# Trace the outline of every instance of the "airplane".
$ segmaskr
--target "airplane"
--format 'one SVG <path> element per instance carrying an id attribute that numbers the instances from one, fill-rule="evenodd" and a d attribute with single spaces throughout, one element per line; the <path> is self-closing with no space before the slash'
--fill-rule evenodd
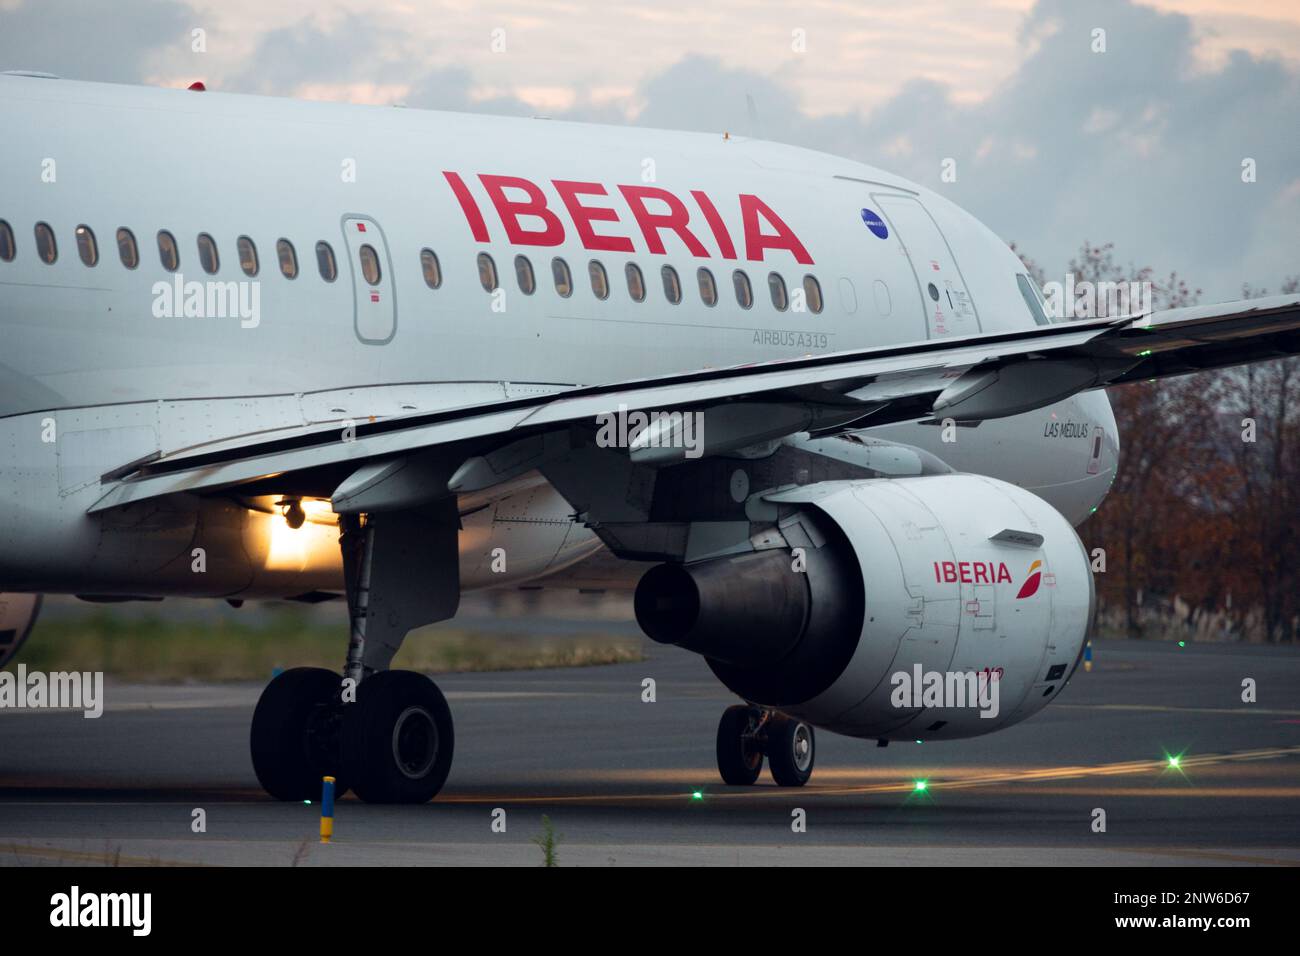
<path id="1" fill-rule="evenodd" d="M 369 803 L 426 803 L 445 785 L 456 745 L 449 705 L 429 676 L 390 668 L 409 630 L 454 617 L 463 591 L 519 587 L 627 589 L 646 635 L 697 653 L 738 701 L 721 715 L 715 738 L 719 771 L 727 785 L 755 784 L 765 762 L 778 786 L 804 785 L 814 769 L 816 729 L 874 741 L 956 739 L 1004 729 L 1055 700 L 1078 666 L 1095 608 L 1092 567 L 1075 529 L 1099 506 L 1116 474 L 1121 444 L 1105 387 L 1297 354 L 1298 295 L 1054 322 L 1026 266 L 992 231 L 939 194 L 876 167 L 798 147 L 743 137 L 233 95 L 203 89 L 148 89 L 19 73 L 0 75 L 0 450 L 0 664 L 13 658 L 32 629 L 44 593 L 92 599 L 337 600 L 348 608 L 338 670 L 292 667 L 267 684 L 252 716 L 249 751 L 261 787 L 282 801 L 313 797 L 327 772 Z M 1000 711 L 891 698 L 891 674 L 916 672 L 976 673 L 998 685 Z"/>

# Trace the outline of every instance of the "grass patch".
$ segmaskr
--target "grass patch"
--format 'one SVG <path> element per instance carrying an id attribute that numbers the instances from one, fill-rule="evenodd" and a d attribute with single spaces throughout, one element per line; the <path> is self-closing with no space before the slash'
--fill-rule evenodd
<path id="1" fill-rule="evenodd" d="M 548 815 L 544 814 L 541 819 L 542 825 L 542 833 L 532 838 L 532 842 L 540 848 L 543 854 L 543 867 L 558 867 L 557 846 L 561 836 L 555 832 L 553 824 Z"/>
<path id="2" fill-rule="evenodd" d="M 345 615 L 327 624 L 297 608 L 276 608 L 253 623 L 224 617 L 199 620 L 173 620 L 151 615 L 127 616 L 105 610 L 74 618 L 56 618 L 39 622 L 16 660 L 34 671 L 96 671 L 133 680 L 265 680 L 276 667 L 316 666 L 339 670 L 346 652 Z M 549 635 L 544 638 L 468 630 L 445 624 L 415 630 L 409 635 L 393 663 L 394 668 L 439 672 L 486 671 L 599 665 L 644 660 L 639 638 L 597 635 Z"/>

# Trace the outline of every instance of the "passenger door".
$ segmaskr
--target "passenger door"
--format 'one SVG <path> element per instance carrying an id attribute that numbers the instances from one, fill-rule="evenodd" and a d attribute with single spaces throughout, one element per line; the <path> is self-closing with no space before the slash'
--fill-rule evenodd
<path id="1" fill-rule="evenodd" d="M 395 287 L 388 248 L 382 230 L 374 219 L 364 216 L 354 215 L 343 218 L 343 229 L 354 294 L 354 328 L 359 339 L 369 344 L 385 344 L 395 336 L 396 318 Z"/>
<path id="2" fill-rule="evenodd" d="M 877 194 L 872 197 L 888 220 L 891 231 L 903 245 L 915 275 L 930 338 L 976 335 L 981 331 L 976 310 L 954 256 L 938 226 L 919 200 L 911 196 Z"/>

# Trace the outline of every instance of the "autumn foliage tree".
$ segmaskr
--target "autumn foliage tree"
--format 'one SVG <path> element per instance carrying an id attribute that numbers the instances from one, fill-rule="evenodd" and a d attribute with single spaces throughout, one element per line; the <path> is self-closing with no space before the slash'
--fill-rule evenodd
<path id="1" fill-rule="evenodd" d="M 1241 618 L 1257 617 L 1257 628 L 1268 642 L 1295 641 L 1300 620 L 1300 578 L 1295 567 L 1300 546 L 1300 359 L 1287 358 L 1245 366 L 1217 374 L 1207 385 L 1206 398 L 1214 414 L 1207 427 L 1210 448 L 1219 454 L 1198 476 L 1197 495 L 1205 521 L 1195 543 L 1205 565 L 1213 565 L 1223 593 L 1215 596 L 1225 603 L 1234 602 Z M 1283 294 L 1300 291 L 1300 277 L 1292 277 L 1282 287 Z M 1246 287 L 1242 294 L 1249 298 L 1268 293 Z"/>
<path id="2" fill-rule="evenodd" d="M 1273 642 L 1296 640 L 1300 608 L 1300 534 L 1300 359 L 1287 358 L 1235 368 L 1108 389 L 1120 434 L 1120 468 L 1106 500 L 1080 530 L 1088 548 L 1104 550 L 1106 571 L 1096 575 L 1103 630 L 1135 637 L 1206 633 L 1205 622 L 1216 621 L 1215 632 L 1234 639 L 1256 638 Z M 1069 265 L 1076 283 L 1150 282 L 1152 309 L 1166 309 L 1195 304 L 1201 294 L 1175 273 L 1158 278 L 1151 269 L 1118 264 L 1112 245 L 1085 243 Z M 1042 282 L 1043 271 L 1021 253 L 1028 271 Z M 1300 290 L 1300 277 L 1283 283 L 1283 294 Z M 1247 288 L 1244 297 L 1268 294 Z M 1098 301 L 1099 315 L 1105 315 L 1105 302 Z"/>

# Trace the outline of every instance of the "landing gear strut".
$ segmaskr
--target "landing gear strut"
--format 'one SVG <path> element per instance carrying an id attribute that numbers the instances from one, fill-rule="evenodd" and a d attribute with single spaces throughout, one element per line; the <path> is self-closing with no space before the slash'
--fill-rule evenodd
<path id="1" fill-rule="evenodd" d="M 282 800 L 304 800 L 319 794 L 323 775 L 336 776 L 336 796 L 351 787 L 363 801 L 379 803 L 424 803 L 437 794 L 447 779 L 454 751 L 454 729 L 447 701 L 434 682 L 422 674 L 387 669 L 409 629 L 453 617 L 459 598 L 457 534 L 459 524 L 453 500 L 426 509 L 368 515 L 364 524 L 358 514 L 341 514 L 340 526 L 351 630 L 344 675 L 318 668 L 295 668 L 278 675 L 265 689 L 254 713 L 249 741 L 255 773 L 268 794 Z"/>
<path id="2" fill-rule="evenodd" d="M 766 755 L 773 779 L 781 787 L 803 786 L 811 778 L 815 757 L 815 736 L 812 726 L 801 720 L 768 709 L 750 705 L 734 705 L 724 711 L 718 727 L 716 748 L 718 767 L 724 782 L 730 785 L 750 785 L 756 782 Z"/>

